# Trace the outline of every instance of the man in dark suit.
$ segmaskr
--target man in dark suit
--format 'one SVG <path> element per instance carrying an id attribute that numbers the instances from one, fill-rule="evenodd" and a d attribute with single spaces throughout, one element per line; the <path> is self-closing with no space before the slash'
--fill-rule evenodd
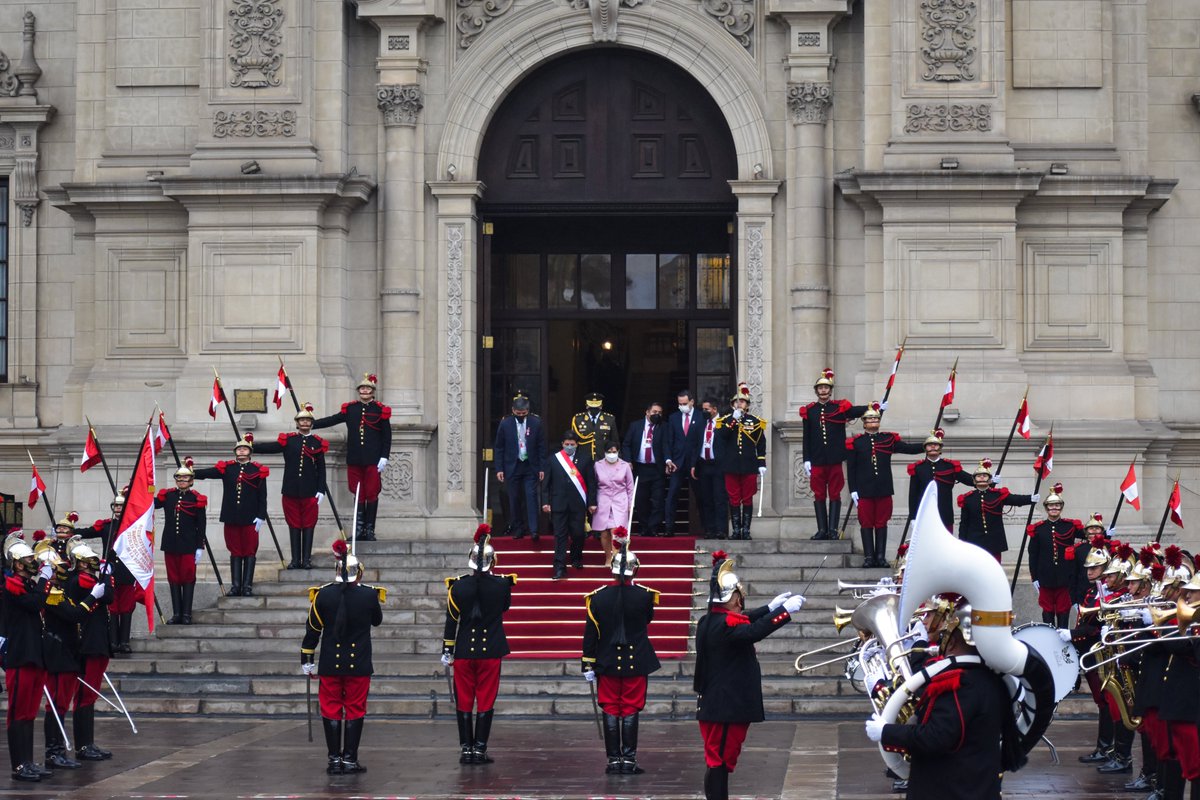
<path id="1" fill-rule="evenodd" d="M 631 464 L 638 489 L 634 501 L 635 508 L 634 515 L 639 524 L 639 532 L 644 535 L 655 536 L 663 522 L 665 455 L 664 450 L 665 439 L 661 404 L 654 402 L 647 404 L 643 420 L 633 422 L 629 427 L 622 443 L 621 458 Z"/>
<path id="2" fill-rule="evenodd" d="M 567 553 L 568 539 L 570 544 L 570 562 L 575 569 L 583 569 L 582 553 L 585 535 L 586 514 L 596 511 L 596 481 L 592 463 L 585 451 L 578 449 L 576 435 L 568 430 L 561 439 L 561 448 L 549 459 L 543 483 L 544 512 L 550 514 L 555 538 L 555 551 L 553 580 L 566 578 Z"/>
<path id="3" fill-rule="evenodd" d="M 721 468 L 715 422 L 719 414 L 719 402 L 711 396 L 702 402 L 699 425 L 700 430 L 692 460 L 691 474 L 698 487 L 697 493 L 700 503 L 700 515 L 705 538 L 727 539 L 727 510 L 728 496 L 725 487 L 724 474 Z"/>
<path id="4" fill-rule="evenodd" d="M 545 478 L 546 445 L 544 432 L 540 418 L 530 413 L 529 399 L 519 391 L 512 401 L 512 413 L 501 421 L 494 442 L 494 458 L 497 480 L 505 485 L 508 503 L 509 530 L 517 540 L 529 532 L 536 541 L 538 537 L 537 485 Z"/>
<path id="5" fill-rule="evenodd" d="M 701 416 L 694 407 L 694 397 L 689 389 L 684 389 L 677 394 L 678 411 L 670 416 L 666 424 L 664 450 L 667 487 L 665 513 L 665 536 L 673 536 L 679 493 L 684 481 L 690 481 L 690 497 L 696 494 L 697 485 L 691 474 L 693 459 L 702 435 Z"/>

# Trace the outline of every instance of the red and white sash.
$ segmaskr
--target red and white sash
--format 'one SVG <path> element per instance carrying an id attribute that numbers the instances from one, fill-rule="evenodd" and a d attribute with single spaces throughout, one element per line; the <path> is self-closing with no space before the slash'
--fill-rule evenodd
<path id="1" fill-rule="evenodd" d="M 573 484 L 578 491 L 586 506 L 587 500 L 587 489 L 582 475 L 572 460 L 566 456 L 562 450 L 556 451 L 556 458 L 571 479 Z"/>

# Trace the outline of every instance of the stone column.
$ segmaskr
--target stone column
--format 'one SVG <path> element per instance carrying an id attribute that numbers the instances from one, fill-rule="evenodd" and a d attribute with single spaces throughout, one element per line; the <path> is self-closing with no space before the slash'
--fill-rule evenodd
<path id="1" fill-rule="evenodd" d="M 423 374 L 424 364 L 420 301 L 423 291 L 423 276 L 420 257 L 423 250 L 420 233 L 422 186 L 417 163 L 418 138 L 417 131 L 418 118 L 423 106 L 423 94 L 419 84 L 386 84 L 377 87 L 377 100 L 384 117 L 385 169 L 380 192 L 383 240 L 381 302 L 382 314 L 381 369 L 383 385 L 397 418 L 419 420 L 422 414 L 421 389 L 422 381 L 414 378 Z"/>

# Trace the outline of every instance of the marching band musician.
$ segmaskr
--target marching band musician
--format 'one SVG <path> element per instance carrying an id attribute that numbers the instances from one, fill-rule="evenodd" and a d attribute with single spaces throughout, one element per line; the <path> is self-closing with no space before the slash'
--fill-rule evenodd
<path id="1" fill-rule="evenodd" d="M 1029 571 L 1042 613 L 1042 621 L 1061 629 L 1067 628 L 1072 604 L 1072 591 L 1077 579 L 1075 560 L 1077 552 L 1076 541 L 1084 536 L 1084 526 L 1080 521 L 1061 517 L 1065 505 L 1062 483 L 1056 483 L 1043 502 L 1048 517 L 1044 520 L 1027 526 L 1029 563 Z"/>
<path id="2" fill-rule="evenodd" d="M 267 517 L 267 478 L 271 472 L 268 467 L 250 459 L 255 445 L 253 435 L 247 431 L 234 445 L 234 461 L 219 461 L 212 467 L 193 471 L 193 480 L 214 479 L 222 480 L 223 492 L 219 518 L 223 525 L 224 540 L 230 555 L 231 585 L 227 596 L 250 596 L 253 591 L 253 583 L 260 528 Z M 289 569 L 300 568 L 298 542 L 294 542 Z"/>
<path id="3" fill-rule="evenodd" d="M 1114 541 L 1112 548 L 1112 558 L 1102 574 L 1106 591 L 1103 603 L 1110 604 L 1130 601 L 1128 578 L 1133 569 L 1135 558 L 1134 550 L 1129 544 Z M 1133 732 L 1122 724 L 1120 710 L 1114 703 L 1110 696 L 1106 694 L 1105 699 L 1109 704 L 1109 710 L 1114 722 L 1113 747 L 1109 754 L 1108 760 L 1096 767 L 1101 774 L 1127 774 L 1132 772 L 1132 756 Z M 1101 627 L 1102 639 L 1110 628 L 1107 624 Z"/>
<path id="4" fill-rule="evenodd" d="M 712 554 L 713 568 L 709 586 L 708 611 L 697 623 L 694 689 L 698 695 L 697 717 L 704 746 L 706 769 L 704 788 L 706 800 L 728 800 L 728 779 L 735 768 L 750 724 L 765 719 L 761 682 L 761 669 L 755 653 L 755 644 L 783 627 L 806 602 L 803 596 L 786 592 L 775 597 L 769 604 L 745 613 L 746 590 L 733 570 L 734 561 L 719 550 Z"/>
<path id="5" fill-rule="evenodd" d="M 1084 656 L 1100 641 L 1102 626 L 1099 616 L 1101 599 L 1107 596 L 1107 588 L 1102 576 L 1110 561 L 1108 542 L 1103 533 L 1103 526 L 1097 523 L 1097 515 L 1093 515 L 1085 526 L 1085 530 L 1094 531 L 1098 527 L 1100 532 L 1094 533 L 1090 541 L 1090 548 L 1083 562 L 1087 580 L 1089 585 L 1079 604 L 1076 626 L 1068 631 L 1060 631 L 1060 637 L 1074 645 L 1079 656 Z M 1094 668 L 1084 673 L 1093 700 L 1098 708 L 1098 730 L 1096 746 L 1093 752 L 1077 758 L 1082 764 L 1103 764 L 1109 760 L 1114 743 L 1115 723 L 1105 696 L 1098 673 Z"/>
<path id="6" fill-rule="evenodd" d="M 166 624 L 191 624 L 197 566 L 204 552 L 207 498 L 193 489 L 194 482 L 193 461 L 188 457 L 174 473 L 175 489 L 161 489 L 155 497 L 155 508 L 164 510 L 164 524 L 161 543 L 167 574 L 173 614 Z"/>
<path id="7" fill-rule="evenodd" d="M 310 605 L 300 655 L 302 671 L 308 679 L 318 674 L 319 684 L 318 697 L 328 753 L 327 774 L 354 774 L 368 771 L 358 757 L 373 666 L 370 629 L 382 623 L 382 604 L 387 597 L 384 589 L 362 584 L 363 564 L 349 552 L 345 540 L 339 538 L 332 543 L 336 561 L 334 582 L 309 589 Z M 321 647 L 320 659 L 316 661 L 315 650 L 319 642 Z"/>
<path id="8" fill-rule="evenodd" d="M 851 499 L 857 509 L 864 555 L 863 568 L 890 567 L 886 559 L 888 534 L 887 527 L 892 515 L 894 491 L 891 464 L 892 455 L 896 453 L 915 454 L 923 452 L 925 446 L 903 441 L 898 433 L 880 431 L 882 408 L 881 403 L 870 403 L 862 416 L 864 432 L 846 440 L 847 456 L 847 472 Z"/>
<path id="9" fill-rule="evenodd" d="M 8 695 L 7 734 L 13 780 L 35 783 L 50 773 L 41 769 L 34 760 L 34 725 L 42 698 L 45 678 L 43 650 L 43 624 L 41 614 L 47 598 L 49 580 L 53 573 L 52 565 L 45 563 L 39 567 L 33 550 L 15 535 L 10 533 L 4 545 L 6 559 L 11 572 L 5 576 L 3 597 L 5 648 L 4 662 L 6 691 Z"/>
<path id="10" fill-rule="evenodd" d="M 1148 725 L 1144 716 L 1151 709 L 1156 709 L 1161 701 L 1161 685 L 1167 665 L 1167 655 L 1148 647 L 1128 659 L 1135 672 L 1134 703 L 1129 713 L 1142 718 L 1142 724 L 1138 726 L 1142 755 L 1142 765 L 1137 777 L 1125 785 L 1126 791 L 1144 791 L 1154 789 L 1159 767 L 1156 749 L 1152 743 L 1152 728 L 1158 729 L 1156 716 Z M 1132 631 L 1151 626 L 1152 620 L 1148 604 L 1159 598 L 1153 597 L 1153 589 L 1165 574 L 1165 568 L 1157 559 L 1157 553 L 1152 544 L 1141 549 L 1128 579 L 1132 601 L 1143 603 L 1142 607 L 1125 609 L 1120 612 L 1122 627 Z"/>
<path id="11" fill-rule="evenodd" d="M 749 413 L 751 395 L 747 384 L 739 382 L 737 391 L 731 400 L 732 412 L 716 419 L 714 428 L 721 445 L 717 450 L 721 455 L 732 529 L 730 539 L 749 540 L 754 497 L 766 475 L 766 437 L 767 421 Z M 841 469 L 839 460 L 837 467 L 839 474 Z"/>
<path id="12" fill-rule="evenodd" d="M 300 569 L 312 569 L 311 554 L 320 501 L 329 491 L 326 479 L 325 455 L 329 446 L 327 441 L 312 433 L 315 418 L 312 405 L 305 402 L 294 416 L 297 431 L 280 434 L 275 442 L 267 442 L 256 445 L 259 454 L 283 454 L 284 470 L 281 489 L 283 511 L 288 527 L 293 559 Z M 253 569 L 242 594 L 249 596 Z"/>
<path id="13" fill-rule="evenodd" d="M 954 515 L 953 509 L 954 501 L 952 493 L 954 484 L 958 483 L 969 487 L 974 485 L 972 476 L 963 470 L 959 461 L 942 457 L 944 446 L 944 431 L 940 428 L 933 431 L 923 440 L 924 459 L 910 463 L 906 469 L 910 477 L 909 490 L 909 519 L 914 519 L 926 487 L 932 481 L 936 481 L 938 486 L 938 508 L 939 514 L 948 531 L 953 531 Z"/>
<path id="14" fill-rule="evenodd" d="M 1040 494 L 1020 495 L 1010 493 L 1007 488 L 992 486 L 992 462 L 986 458 L 981 460 L 973 472 L 974 490 L 960 495 L 957 502 L 961 511 L 959 527 L 959 538 L 983 548 L 1000 561 L 1003 552 L 1009 548 L 1003 522 L 1003 508 L 1008 507 L 1018 507 L 1036 504 L 1040 499 Z"/>
<path id="15" fill-rule="evenodd" d="M 845 480 L 841 465 L 847 456 L 842 444 L 846 439 L 846 423 L 865 414 L 868 406 L 854 406 L 846 399 L 832 400 L 834 385 L 834 371 L 826 368 L 813 386 L 817 400 L 800 408 L 799 415 L 802 420 L 802 449 L 803 467 L 809 479 L 814 498 L 814 505 L 818 531 L 812 538 L 816 540 L 837 539 L 840 515 L 841 495 Z M 881 410 L 886 410 L 886 404 L 881 404 Z"/>
<path id="16" fill-rule="evenodd" d="M 496 554 L 490 543 L 491 526 L 482 523 L 477 529 L 468 559 L 469 573 L 446 579 L 447 605 L 441 660 L 445 668 L 457 663 L 453 671 L 461 764 L 486 764 L 494 761 L 487 751 L 501 671 L 502 660 L 510 651 L 503 626 L 503 615 L 510 608 L 512 588 L 517 582 L 517 574 L 495 575 Z M 472 721 L 472 708 L 478 710 Z"/>
<path id="17" fill-rule="evenodd" d="M 645 705 L 649 675 L 661 667 L 648 634 L 648 628 L 659 600 L 659 592 L 633 583 L 640 564 L 638 557 L 628 549 L 628 532 L 619 526 L 614 532 L 613 541 L 619 552 L 610 566 L 616 582 L 585 595 L 586 620 L 582 647 L 582 669 L 585 680 L 596 683 L 599 704 L 603 710 L 603 726 L 608 774 L 640 774 L 644 772 L 637 762 L 639 715 Z"/>
<path id="18" fill-rule="evenodd" d="M 70 548 L 69 553 L 76 566 L 69 577 L 64 592 L 76 604 L 85 603 L 89 597 L 98 598 L 91 612 L 79 626 L 78 651 L 81 679 L 93 688 L 100 689 L 111 657 L 111 644 L 109 638 L 109 609 L 115 594 L 113 577 L 101 567 L 100 557 L 84 541 L 80 540 Z M 95 745 L 95 705 L 98 695 L 77 681 L 72 720 L 76 759 L 83 761 L 99 761 L 111 759 L 113 753 Z"/>

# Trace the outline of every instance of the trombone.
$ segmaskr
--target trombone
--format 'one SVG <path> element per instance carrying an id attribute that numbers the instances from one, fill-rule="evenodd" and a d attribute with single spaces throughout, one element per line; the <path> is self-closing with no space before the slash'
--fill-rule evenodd
<path id="1" fill-rule="evenodd" d="M 1178 641 L 1191 638 L 1189 630 L 1195 622 L 1195 618 L 1200 605 L 1191 605 L 1181 599 L 1172 604 L 1165 601 L 1152 601 L 1141 605 L 1152 605 L 1150 612 L 1152 621 L 1150 626 L 1124 631 L 1110 631 L 1101 637 L 1101 644 L 1106 647 L 1122 647 L 1121 651 L 1105 659 L 1085 667 L 1080 664 L 1083 671 L 1091 671 L 1156 643 Z M 1162 636 L 1155 635 L 1160 631 L 1174 631 L 1174 633 Z M 1177 620 L 1174 624 L 1167 622 L 1173 617 Z M 1125 607 L 1132 607 L 1127 602 Z"/>
<path id="2" fill-rule="evenodd" d="M 852 592 L 853 599 L 864 600 L 869 598 L 881 590 L 893 593 L 899 593 L 900 586 L 886 577 L 875 583 L 851 583 L 840 579 L 837 581 L 838 593 Z"/>

